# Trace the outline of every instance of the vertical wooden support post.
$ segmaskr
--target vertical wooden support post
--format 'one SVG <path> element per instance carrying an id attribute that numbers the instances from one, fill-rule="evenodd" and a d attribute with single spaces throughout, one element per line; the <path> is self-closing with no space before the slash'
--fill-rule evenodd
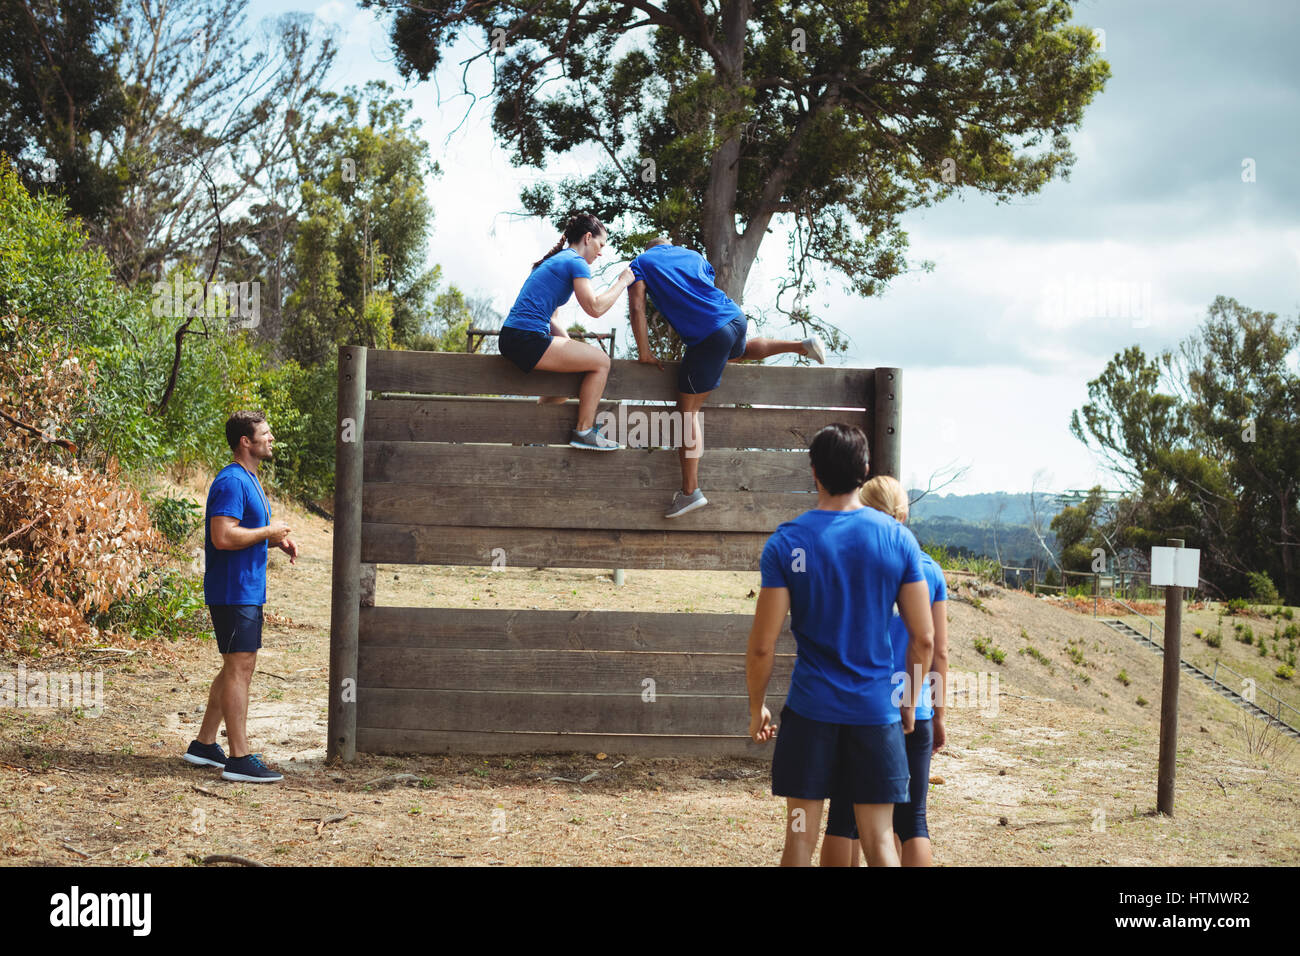
<path id="1" fill-rule="evenodd" d="M 355 758 L 358 632 L 361 591 L 361 511 L 363 476 L 363 446 L 366 387 L 366 347 L 340 346 L 338 368 L 332 586 L 327 761 L 350 762 Z"/>
<path id="2" fill-rule="evenodd" d="M 1176 770 L 1178 702 L 1181 650 L 1182 586 L 1165 586 L 1165 622 L 1159 751 L 1157 812 L 1173 816 Z M 1167 539 L 1167 547 L 1184 548 L 1184 539 Z"/>
<path id="3" fill-rule="evenodd" d="M 872 427 L 869 446 L 869 474 L 873 476 L 888 475 L 901 479 L 901 368 L 875 368 L 874 373 L 874 403 L 870 403 L 873 410 Z"/>
<path id="4" fill-rule="evenodd" d="M 1035 567 L 1031 568 L 1032 574 L 1032 593 L 1035 598 L 1037 593 L 1038 579 L 1037 568 Z"/>

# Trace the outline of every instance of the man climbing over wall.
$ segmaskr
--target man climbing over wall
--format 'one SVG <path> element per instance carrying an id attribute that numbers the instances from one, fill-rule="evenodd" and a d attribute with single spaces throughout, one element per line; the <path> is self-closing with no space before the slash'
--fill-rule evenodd
<path id="1" fill-rule="evenodd" d="M 708 504 L 698 484 L 699 457 L 704 450 L 699 411 L 710 392 L 718 387 L 728 361 L 760 360 L 779 353 L 796 353 L 825 364 L 825 350 L 820 338 L 813 336 L 799 342 L 758 337 L 746 339 L 746 319 L 740 307 L 714 285 L 715 271 L 700 253 L 674 246 L 663 238 L 653 240 L 644 252 L 632 260 L 629 267 L 635 279 L 629 290 L 629 313 L 640 362 L 664 367 L 649 347 L 646 310 L 646 292 L 687 346 L 678 377 L 678 409 L 682 417 L 683 442 L 679 452 L 682 475 L 682 489 L 676 493 L 664 517 L 676 518 Z"/>

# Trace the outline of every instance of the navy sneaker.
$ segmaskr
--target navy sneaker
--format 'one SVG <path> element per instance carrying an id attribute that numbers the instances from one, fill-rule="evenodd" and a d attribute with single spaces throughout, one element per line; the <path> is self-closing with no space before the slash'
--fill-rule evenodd
<path id="1" fill-rule="evenodd" d="M 182 754 L 182 759 L 189 763 L 199 766 L 226 767 L 228 760 L 227 756 L 219 744 L 202 744 L 196 739 L 190 743 L 186 753 Z"/>
<path id="2" fill-rule="evenodd" d="M 222 775 L 222 779 L 227 780 L 258 783 L 267 783 L 279 781 L 283 779 L 281 774 L 270 769 L 260 759 L 261 754 L 250 754 L 243 757 L 229 757 Z"/>

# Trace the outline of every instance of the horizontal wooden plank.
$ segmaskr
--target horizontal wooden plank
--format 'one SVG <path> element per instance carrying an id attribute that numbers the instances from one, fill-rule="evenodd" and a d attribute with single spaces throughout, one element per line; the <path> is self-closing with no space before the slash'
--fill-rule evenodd
<path id="1" fill-rule="evenodd" d="M 678 453 L 658 449 L 634 450 L 605 454 L 589 454 L 563 446 L 541 447 L 366 440 L 364 450 L 366 482 L 401 482 L 484 488 L 509 488 L 548 487 L 559 484 L 569 489 L 614 492 L 638 489 L 674 490 L 681 486 Z M 700 460 L 700 486 L 712 491 L 792 492 L 815 493 L 808 455 L 803 451 L 752 451 L 720 450 L 706 452 Z"/>
<path id="2" fill-rule="evenodd" d="M 647 678 L 654 680 L 657 694 L 671 695 L 694 694 L 724 696 L 745 692 L 745 655 L 672 652 L 615 652 L 560 650 L 501 650 L 370 646 L 358 655 L 357 686 L 438 690 L 499 690 L 577 693 L 623 693 L 640 695 Z M 774 660 L 771 693 L 785 694 L 794 662 L 793 655 L 777 655 Z"/>
<path id="3" fill-rule="evenodd" d="M 369 646 L 520 649 L 563 649 L 605 651 L 687 651 L 701 653 L 744 653 L 753 619 L 752 614 L 668 613 L 616 611 L 534 610 L 483 608 L 364 607 L 360 610 L 359 629 L 360 654 Z M 788 619 L 776 645 L 778 654 L 794 654 L 795 646 Z"/>
<path id="4" fill-rule="evenodd" d="M 615 758 L 623 756 L 666 757 L 745 757 L 771 762 L 772 744 L 757 744 L 747 736 L 670 736 L 627 734 L 568 734 L 513 732 L 456 732 L 371 728 L 357 725 L 357 751 L 378 754 L 432 754 L 465 753 L 475 754 L 596 753 L 604 752 Z"/>
<path id="5" fill-rule="evenodd" d="M 756 570 L 768 534 L 748 532 L 668 531 L 601 531 L 560 529 L 443 527 L 362 522 L 360 562 L 391 564 L 429 564 L 491 567 L 497 558 L 509 567 L 612 568 L 670 570 Z M 688 522 L 691 514 L 675 521 Z"/>
<path id="6" fill-rule="evenodd" d="M 357 724 L 363 726 L 389 729 L 439 731 L 512 731 L 570 733 L 702 735 L 744 734 L 749 719 L 748 698 L 744 693 L 732 696 L 668 695 L 655 692 L 652 700 L 637 694 L 574 694 L 471 691 L 436 691 L 359 687 L 357 694 Z"/>
<path id="7" fill-rule="evenodd" d="M 611 486 L 605 491 L 575 491 L 558 482 L 549 487 L 524 489 L 456 487 L 394 483 L 365 484 L 362 499 L 362 521 L 375 523 L 513 529 L 664 530 L 669 531 L 771 533 L 782 523 L 817 505 L 815 494 L 784 493 L 718 492 L 706 488 L 707 506 L 672 520 L 663 515 L 672 498 L 669 491 L 626 490 Z"/>
<path id="8" fill-rule="evenodd" d="M 367 351 L 367 390 L 376 391 L 462 394 L 532 395 L 536 396 L 577 395 L 581 375 L 538 371 L 524 373 L 503 356 L 373 349 Z M 781 366 L 734 362 L 726 368 L 721 385 L 710 396 L 711 402 L 864 408 L 868 389 L 875 387 L 872 369 Z M 630 360 L 614 360 L 603 395 L 608 398 L 652 401 L 677 399 L 677 363 L 665 363 L 665 370 Z"/>
<path id="9" fill-rule="evenodd" d="M 393 399 L 367 401 L 364 428 L 364 442 L 382 441 L 568 445 L 576 418 L 576 403 L 540 405 L 535 401 L 452 398 L 426 399 Z M 866 411 L 811 408 L 765 408 L 705 407 L 701 413 L 705 461 L 712 451 L 737 448 L 806 450 L 816 432 L 829 423 L 841 422 L 869 429 Z M 628 424 L 628 434 L 621 435 L 606 427 L 608 437 L 637 437 L 630 432 L 641 414 L 649 441 L 652 422 L 659 422 L 660 440 L 670 445 L 671 435 L 661 418 L 651 418 L 673 410 L 666 406 L 629 405 L 623 418 Z M 619 419 L 618 404 L 601 403 L 597 415 L 607 412 Z M 589 454 L 575 448 L 574 453 Z"/>

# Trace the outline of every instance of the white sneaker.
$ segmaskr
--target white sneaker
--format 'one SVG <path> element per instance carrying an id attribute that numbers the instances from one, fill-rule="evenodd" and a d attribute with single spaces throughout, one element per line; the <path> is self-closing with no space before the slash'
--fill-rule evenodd
<path id="1" fill-rule="evenodd" d="M 699 487 L 690 495 L 685 495 L 680 491 L 676 491 L 669 509 L 665 513 L 664 518 L 675 518 L 709 504 Z"/>
<path id="2" fill-rule="evenodd" d="M 814 335 L 803 340 L 801 343 L 805 348 L 807 357 L 811 358 L 819 364 L 825 364 L 826 355 L 823 343 L 820 337 Z"/>

